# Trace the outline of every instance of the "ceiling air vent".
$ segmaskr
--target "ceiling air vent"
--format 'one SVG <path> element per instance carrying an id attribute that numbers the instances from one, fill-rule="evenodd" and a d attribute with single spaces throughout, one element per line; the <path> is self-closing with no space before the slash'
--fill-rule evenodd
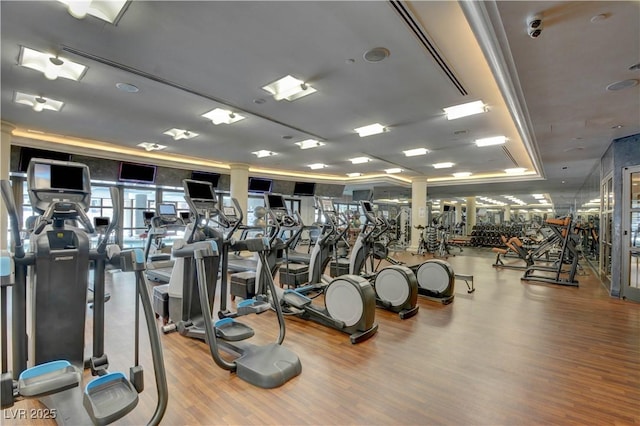
<path id="1" fill-rule="evenodd" d="M 442 70 L 460 94 L 464 96 L 468 95 L 467 91 L 443 58 L 438 52 L 434 45 L 429 39 L 419 23 L 414 18 L 410 11 L 405 6 L 402 1 L 393 0 L 388 1 L 391 5 L 405 22 L 416 36 L 420 42 Z"/>
<path id="2" fill-rule="evenodd" d="M 510 152 L 505 146 L 502 146 L 502 149 L 506 157 L 512 162 L 515 167 L 520 167 L 520 166 Z"/>

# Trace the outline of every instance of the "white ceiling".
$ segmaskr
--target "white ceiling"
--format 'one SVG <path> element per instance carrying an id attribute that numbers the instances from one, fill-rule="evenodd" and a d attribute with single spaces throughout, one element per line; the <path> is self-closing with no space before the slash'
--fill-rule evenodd
<path id="1" fill-rule="evenodd" d="M 458 2 L 234 2 L 132 1 L 115 26 L 90 16 L 80 21 L 67 13 L 65 5 L 54 1 L 1 1 L 1 72 L 2 119 L 27 129 L 132 148 L 141 162 L 154 162 L 136 144 L 149 141 L 167 146 L 168 160 L 180 156 L 210 160 L 211 169 L 237 162 L 250 163 L 253 175 L 265 174 L 264 170 L 302 173 L 311 180 L 341 178 L 353 171 L 375 175 L 390 167 L 402 167 L 401 181 L 378 177 L 349 187 L 380 185 L 408 188 L 411 177 L 428 176 L 429 197 L 442 198 L 458 196 L 549 193 L 558 209 L 571 204 L 612 139 L 640 132 L 640 86 L 612 93 L 604 88 L 615 81 L 640 78 L 640 71 L 628 68 L 640 61 L 640 2 L 543 2 L 535 1 L 489 2 L 479 5 L 484 14 L 479 23 Z M 20 45 L 55 54 L 90 67 L 79 83 L 62 79 L 48 81 L 39 73 L 17 65 Z M 494 48 L 505 59 L 506 69 L 521 111 L 517 112 L 504 101 L 509 97 L 492 76 L 491 61 L 486 61 L 477 25 L 494 32 Z M 311 84 L 318 92 L 293 102 L 276 101 L 261 87 L 289 73 Z M 61 112 L 37 112 L 13 102 L 15 90 L 65 101 Z M 447 122 L 441 108 L 482 98 L 490 112 Z M 409 13 L 463 89 L 455 86 L 398 12 Z M 200 115 L 216 107 L 228 108 L 248 117 L 236 124 L 214 126 Z M 376 122 L 389 126 L 389 132 L 361 139 L 352 129 Z M 510 138 L 505 147 L 476 148 L 473 139 L 501 134 Z M 477 185 L 451 181 L 451 172 L 470 171 L 477 175 L 494 175 Z M 174 141 L 162 132 L 174 127 L 195 131 L 201 136 L 188 141 Z M 534 40 L 526 32 L 527 18 L 535 14 L 543 16 L 543 34 Z M 377 47 L 387 48 L 391 55 L 383 62 L 369 63 L 362 58 L 367 50 Z M 502 170 L 518 166 L 530 169 L 530 178 L 509 183 Z M 300 151 L 294 142 L 310 138 L 321 139 L 324 147 Z M 407 158 L 400 151 L 418 147 L 429 148 L 428 156 Z M 311 175 L 307 164 L 322 162 L 328 165 L 321 176 Z M 134 94 L 116 90 L 118 81 L 133 84 L 141 90 Z M 14 136 L 16 144 L 43 144 L 34 137 Z M 279 155 L 259 159 L 249 153 L 265 148 Z M 430 164 L 447 161 L 457 163 L 453 169 L 435 170 Z M 347 159 L 370 155 L 372 162 L 353 166 Z"/>

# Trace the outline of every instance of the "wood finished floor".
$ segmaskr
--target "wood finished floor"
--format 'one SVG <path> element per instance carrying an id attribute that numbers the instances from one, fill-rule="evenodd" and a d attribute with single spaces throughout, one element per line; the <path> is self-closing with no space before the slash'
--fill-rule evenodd
<path id="1" fill-rule="evenodd" d="M 163 425 L 218 425 L 223 424 L 272 425 L 428 425 L 640 424 L 640 310 L 638 304 L 612 299 L 586 265 L 578 288 L 520 282 L 522 271 L 492 268 L 493 257 L 488 251 L 465 249 L 463 254 L 448 258 L 457 273 L 474 274 L 476 293 L 467 294 L 464 282 L 456 282 L 456 300 L 448 307 L 419 298 L 420 313 L 404 322 L 391 312 L 376 310 L 379 333 L 368 341 L 352 346 L 346 334 L 295 318 L 288 318 L 285 345 L 301 358 L 303 373 L 278 389 L 260 389 L 215 366 L 204 343 L 175 334 L 161 335 L 168 375 L 170 398 Z M 113 297 L 107 306 L 108 327 L 105 346 L 113 368 L 126 371 L 132 361 L 133 277 L 115 273 L 107 284 Z M 116 424 L 131 425 L 145 424 L 155 405 L 155 389 L 149 352 L 144 342 L 142 361 L 146 371 L 146 389 L 136 410 Z M 273 312 L 246 319 L 257 330 L 256 343 L 274 340 L 278 329 Z M 43 424 L 47 422 L 8 420 L 3 412 L 2 424 Z M 38 407 L 37 402 L 21 401 L 13 408 Z M 417 263 L 424 258 L 399 254 L 409 264 Z"/>

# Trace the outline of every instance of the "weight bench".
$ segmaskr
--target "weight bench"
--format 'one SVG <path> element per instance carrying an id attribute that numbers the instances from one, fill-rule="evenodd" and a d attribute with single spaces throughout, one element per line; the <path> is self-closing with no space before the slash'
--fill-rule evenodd
<path id="1" fill-rule="evenodd" d="M 507 254 L 509 250 L 510 249 L 504 249 L 496 247 L 494 247 L 493 249 L 492 247 L 492 252 L 497 253 L 496 260 L 494 264 L 491 266 L 496 267 L 500 267 L 504 266 L 504 263 L 501 258 L 501 254 L 503 256 Z"/>

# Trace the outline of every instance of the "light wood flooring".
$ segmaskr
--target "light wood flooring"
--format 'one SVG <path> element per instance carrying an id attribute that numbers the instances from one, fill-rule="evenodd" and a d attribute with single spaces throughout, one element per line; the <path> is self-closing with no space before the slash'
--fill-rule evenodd
<path id="1" fill-rule="evenodd" d="M 520 282 L 522 271 L 492 268 L 493 257 L 488 250 L 465 248 L 464 252 L 448 259 L 457 273 L 474 275 L 476 292 L 468 295 L 464 282 L 457 282 L 455 302 L 446 306 L 419 298 L 420 312 L 404 322 L 391 312 L 377 309 L 378 334 L 368 341 L 352 346 L 346 334 L 295 318 L 288 318 L 285 345 L 301 357 L 303 373 L 278 389 L 265 390 L 252 386 L 214 364 L 204 342 L 187 339 L 176 333 L 161 336 L 169 383 L 170 400 L 163 424 L 170 425 L 441 425 L 640 424 L 640 305 L 611 298 L 584 261 L 579 288 Z M 127 371 L 133 357 L 133 276 L 117 272 L 107 282 L 112 298 L 105 309 L 108 321 L 106 348 L 113 369 Z M 149 352 L 143 340 L 142 358 L 146 371 L 146 389 L 136 410 L 116 424 L 144 425 L 155 407 L 155 389 Z M 256 328 L 256 343 L 269 341 L 277 335 L 276 315 L 270 312 L 242 320 Z M 425 258 L 399 252 L 398 257 L 412 265 Z M 3 412 L 2 424 L 47 424 L 33 419 L 20 422 L 6 419 Z M 36 402 L 22 401 L 13 408 L 38 406 Z"/>

